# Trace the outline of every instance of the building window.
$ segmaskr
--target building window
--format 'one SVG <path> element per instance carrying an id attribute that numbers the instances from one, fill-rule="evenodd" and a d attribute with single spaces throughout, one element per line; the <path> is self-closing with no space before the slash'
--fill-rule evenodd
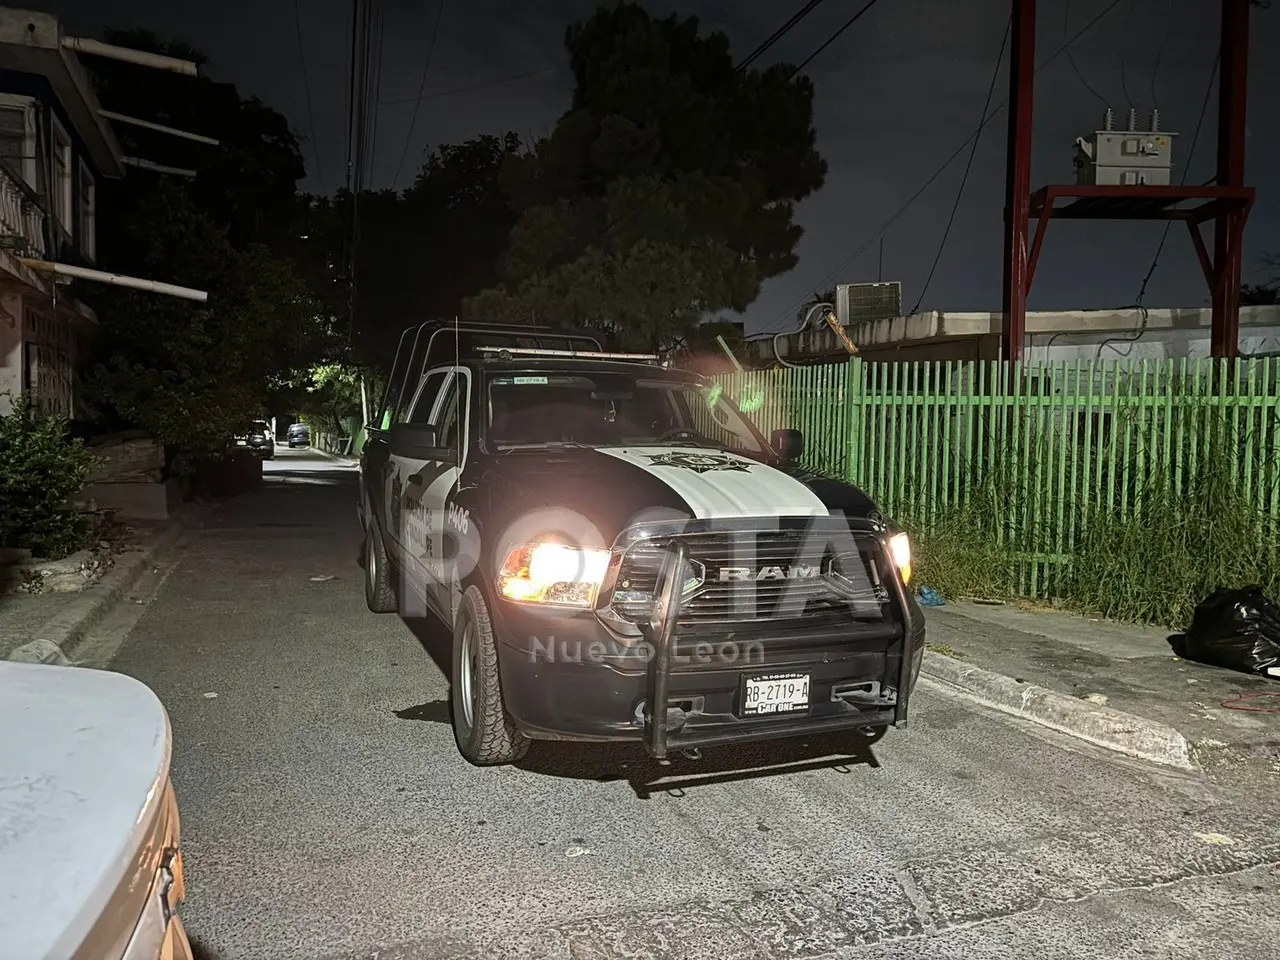
<path id="1" fill-rule="evenodd" d="M 91 262 L 96 257 L 96 184 L 93 175 L 83 160 L 79 163 L 77 185 L 78 194 L 77 201 L 78 207 L 77 236 L 81 251 Z"/>
<path id="2" fill-rule="evenodd" d="M 37 188 L 37 162 L 36 129 L 34 102 L 31 98 L 0 94 L 0 164 L 33 188 Z"/>
<path id="3" fill-rule="evenodd" d="M 72 156 L 71 140 L 57 118 L 51 114 L 52 127 L 53 169 L 54 175 L 52 189 L 54 212 L 57 219 L 64 229 L 70 231 L 72 226 L 71 218 L 73 189 Z"/>

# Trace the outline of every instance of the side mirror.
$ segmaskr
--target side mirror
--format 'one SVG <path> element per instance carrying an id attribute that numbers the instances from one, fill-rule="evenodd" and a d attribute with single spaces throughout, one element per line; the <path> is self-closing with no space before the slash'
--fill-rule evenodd
<path id="1" fill-rule="evenodd" d="M 792 429 L 779 429 L 772 432 L 772 446 L 784 461 L 795 461 L 800 459 L 803 454 L 804 448 L 803 435 L 801 431 Z"/>
<path id="2" fill-rule="evenodd" d="M 389 447 L 391 455 L 413 460 L 456 462 L 456 452 L 452 447 L 439 447 L 436 427 L 428 425 L 407 423 L 393 424 L 389 432 Z"/>

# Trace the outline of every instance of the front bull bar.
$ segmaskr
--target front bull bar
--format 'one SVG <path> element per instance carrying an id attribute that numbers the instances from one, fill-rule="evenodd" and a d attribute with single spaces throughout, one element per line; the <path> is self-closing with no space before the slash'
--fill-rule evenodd
<path id="1" fill-rule="evenodd" d="M 646 678 L 646 695 L 643 712 L 645 749 L 654 758 L 661 761 L 668 759 L 670 718 L 669 691 L 676 626 L 679 618 L 688 568 L 689 545 L 675 538 L 667 549 L 659 575 L 652 614 L 642 627 L 651 649 Z M 900 616 L 903 629 L 892 724 L 898 730 L 907 727 L 912 664 L 915 651 L 915 631 L 908 600 L 901 577 L 895 570 L 890 579 L 890 597 Z M 797 736 L 847 729 L 852 725 L 844 718 L 800 722 L 757 736 L 750 726 L 718 733 L 677 738 L 676 749 L 689 749 L 784 736 Z M 891 556 L 883 531 L 880 527 L 857 532 L 874 536 L 880 557 Z M 655 704 L 661 705 L 660 714 L 655 711 Z"/>

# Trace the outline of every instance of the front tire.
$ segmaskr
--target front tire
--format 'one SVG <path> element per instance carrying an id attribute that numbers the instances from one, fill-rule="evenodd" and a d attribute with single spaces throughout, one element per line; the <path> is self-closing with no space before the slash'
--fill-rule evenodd
<path id="1" fill-rule="evenodd" d="M 390 564 L 383 540 L 377 524 L 371 521 L 366 528 L 365 535 L 364 577 L 365 581 L 366 602 L 370 610 L 375 613 L 396 613 L 398 608 L 397 600 L 391 576 Z"/>
<path id="2" fill-rule="evenodd" d="M 527 754 L 530 742 L 515 726 L 506 711 L 501 686 L 497 650 L 486 602 L 479 589 L 472 584 L 464 593 L 454 628 L 451 676 L 451 700 L 453 727 L 458 747 L 465 759 L 477 766 L 495 766 L 517 762 Z"/>

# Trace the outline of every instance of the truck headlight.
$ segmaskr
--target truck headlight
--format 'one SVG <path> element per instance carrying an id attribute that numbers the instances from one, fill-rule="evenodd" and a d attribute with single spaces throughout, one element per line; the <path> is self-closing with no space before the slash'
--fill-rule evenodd
<path id="1" fill-rule="evenodd" d="M 910 541 L 907 534 L 905 532 L 896 534 L 889 539 L 888 545 L 892 561 L 899 571 L 904 585 L 909 583 L 912 574 Z"/>
<path id="2" fill-rule="evenodd" d="M 610 554 L 608 550 L 576 547 L 552 542 L 540 542 L 519 546 L 510 550 L 501 567 L 498 578 L 498 589 L 502 596 L 515 601 L 586 608 L 593 607 L 608 568 Z"/>

